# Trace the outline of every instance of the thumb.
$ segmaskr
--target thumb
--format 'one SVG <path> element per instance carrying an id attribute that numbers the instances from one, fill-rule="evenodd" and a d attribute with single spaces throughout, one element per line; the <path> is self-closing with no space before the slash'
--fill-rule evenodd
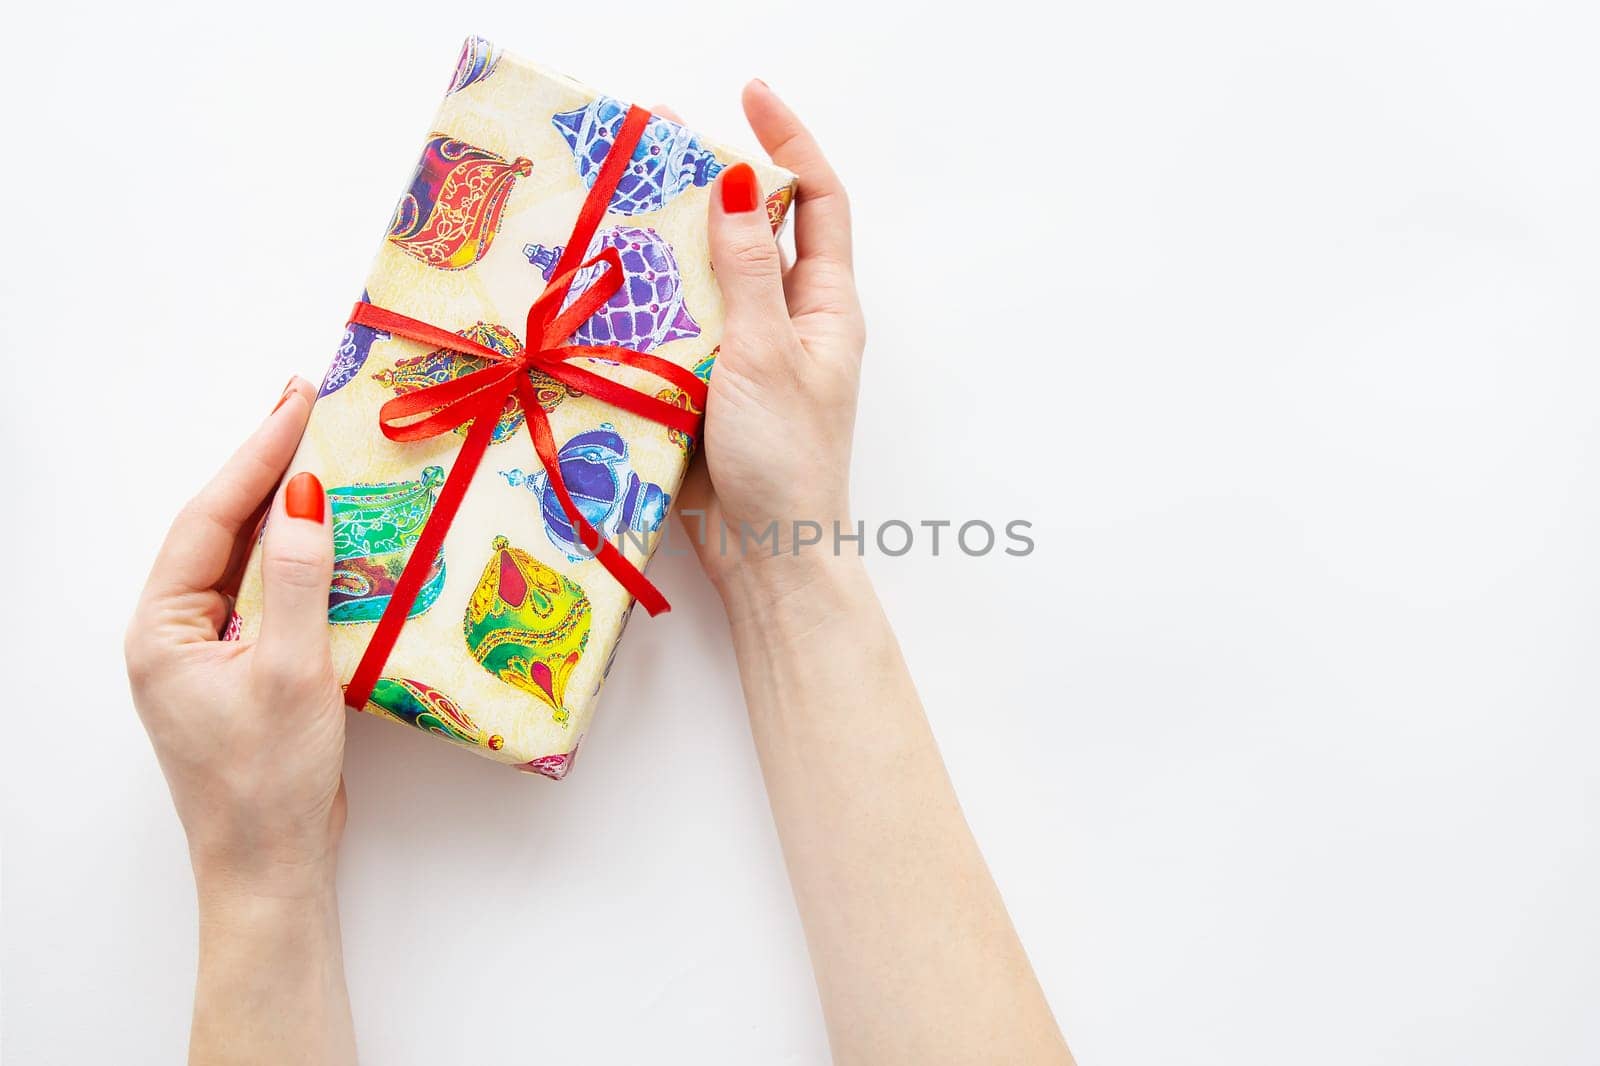
<path id="1" fill-rule="evenodd" d="M 780 254 L 765 211 L 759 210 L 763 203 L 756 173 L 748 163 L 737 163 L 723 170 L 711 200 L 709 224 L 712 261 L 725 303 L 728 321 L 770 330 L 780 322 L 787 325 L 789 317 L 782 284 Z"/>
<path id="2" fill-rule="evenodd" d="M 275 506 L 277 512 L 265 527 L 262 562 L 263 600 L 260 634 L 256 647 L 257 660 L 267 676 L 285 684 L 314 679 L 319 682 L 331 668 L 327 611 L 333 560 L 333 549 L 326 494 L 316 475 L 304 471 L 289 479 Z"/>

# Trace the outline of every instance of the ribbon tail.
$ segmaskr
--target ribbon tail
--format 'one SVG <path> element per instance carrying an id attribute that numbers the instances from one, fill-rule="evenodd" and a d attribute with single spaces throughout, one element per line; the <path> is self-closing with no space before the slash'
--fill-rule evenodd
<path id="1" fill-rule="evenodd" d="M 345 703 L 356 711 L 364 708 L 380 676 L 397 638 L 423 585 L 490 441 L 503 400 L 503 396 L 490 404 L 475 418 L 424 527 L 362 657 L 345 691 Z"/>
<path id="2" fill-rule="evenodd" d="M 553 273 L 558 275 L 575 270 L 582 264 L 595 233 L 608 209 L 612 196 L 631 161 L 636 147 L 650 120 L 651 112 L 634 104 L 629 109 L 613 140 L 612 145 L 579 212 L 564 252 Z"/>
<path id="3" fill-rule="evenodd" d="M 387 332 L 394 336 L 429 344 L 435 347 L 495 361 L 506 361 L 505 354 L 437 326 L 368 302 L 359 302 L 354 306 L 349 321 Z"/>
<path id="4" fill-rule="evenodd" d="M 611 543 L 601 539 L 596 557 L 609 573 L 634 597 L 650 616 L 654 617 L 670 611 L 671 607 L 666 598 L 644 574 L 636 567 Z"/>
<path id="5" fill-rule="evenodd" d="M 548 421 L 538 404 L 526 376 L 518 379 L 518 393 L 527 415 L 526 424 L 537 454 L 548 476 L 548 484 L 555 493 L 569 522 L 583 544 L 622 587 L 628 591 L 652 617 L 670 611 L 670 605 L 662 593 L 613 545 L 604 539 L 584 517 L 569 493 L 560 471 L 559 458 Z"/>

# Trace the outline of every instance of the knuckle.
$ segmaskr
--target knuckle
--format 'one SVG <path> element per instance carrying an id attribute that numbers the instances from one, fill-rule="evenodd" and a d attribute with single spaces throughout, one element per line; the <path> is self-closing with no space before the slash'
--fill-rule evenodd
<path id="1" fill-rule="evenodd" d="M 262 559 L 263 579 L 266 583 L 298 590 L 314 590 L 327 587 L 330 579 L 329 570 L 330 565 L 323 553 L 309 548 L 281 546 Z"/>
<path id="2" fill-rule="evenodd" d="M 201 493 L 189 498 L 180 509 L 173 523 L 174 527 L 212 524 L 216 522 L 215 512 L 203 490 Z"/>
<path id="3" fill-rule="evenodd" d="M 779 253 L 776 243 L 770 240 L 744 240 L 733 243 L 728 252 L 728 257 L 732 265 L 741 273 L 750 275 L 777 274 L 779 266 Z"/>
<path id="4" fill-rule="evenodd" d="M 796 125 L 787 130 L 771 149 L 771 154 L 775 160 L 791 156 L 800 150 L 809 148 L 811 138 L 805 129 Z"/>
<path id="5" fill-rule="evenodd" d="M 838 215 L 842 219 L 848 219 L 850 212 L 850 198 L 843 184 L 836 176 L 812 196 L 810 201 L 813 207 L 822 206 Z"/>
<path id="6" fill-rule="evenodd" d="M 825 279 L 820 283 L 812 299 L 815 309 L 843 322 L 859 320 L 861 313 L 854 282 L 847 272 L 841 272 L 838 276 Z"/>

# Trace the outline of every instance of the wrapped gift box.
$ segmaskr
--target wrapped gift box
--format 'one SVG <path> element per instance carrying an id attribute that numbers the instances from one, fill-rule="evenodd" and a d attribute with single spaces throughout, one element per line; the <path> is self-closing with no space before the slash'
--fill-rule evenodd
<path id="1" fill-rule="evenodd" d="M 634 599 L 584 547 L 559 503 L 514 401 L 508 401 L 444 540 L 433 560 L 364 709 L 434 733 L 495 760 L 556 779 L 564 775 L 590 721 Z M 468 41 L 365 285 L 361 300 L 447 329 L 505 356 L 521 352 L 528 308 L 550 279 L 627 106 L 474 37 Z M 329 493 L 336 559 L 329 609 L 334 664 L 349 681 L 439 496 L 467 427 L 425 440 L 394 442 L 379 432 L 378 410 L 395 397 L 481 369 L 488 362 L 352 322 L 330 366 L 290 472 L 313 471 Z M 724 313 L 708 254 L 707 199 L 716 174 L 736 161 L 755 166 L 775 231 L 793 197 L 794 176 L 652 115 L 587 252 L 617 251 L 625 283 L 569 340 L 647 352 L 709 379 Z M 689 458 L 689 437 L 533 372 L 537 396 L 552 429 L 563 481 L 586 519 L 641 569 L 661 537 Z M 259 554 L 247 565 L 227 637 L 251 639 L 260 623 Z M 669 385 L 656 395 L 681 406 L 688 397 Z"/>

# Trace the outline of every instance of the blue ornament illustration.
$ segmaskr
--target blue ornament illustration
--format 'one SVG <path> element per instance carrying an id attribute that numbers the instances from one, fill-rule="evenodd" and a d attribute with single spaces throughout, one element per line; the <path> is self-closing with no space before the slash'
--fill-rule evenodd
<path id="1" fill-rule="evenodd" d="M 572 334 L 573 344 L 621 346 L 641 353 L 671 341 L 698 336 L 701 330 L 685 306 L 676 259 L 670 244 L 652 229 L 621 226 L 599 230 L 586 253 L 586 261 L 609 247 L 619 251 L 624 278 L 622 287 Z M 530 263 L 538 267 L 548 282 L 566 248 L 527 244 L 523 250 Z M 562 307 L 570 306 L 592 283 L 604 268 L 598 264 L 578 271 Z"/>
<path id="2" fill-rule="evenodd" d="M 724 167 L 691 131 L 673 122 L 654 116 L 647 123 L 628 167 L 619 182 L 610 202 L 610 211 L 631 216 L 657 210 L 686 189 L 709 184 Z M 590 189 L 623 124 L 629 105 L 611 98 L 601 96 L 580 109 L 554 115 L 552 121 L 573 153 L 579 176 Z"/>
<path id="3" fill-rule="evenodd" d="M 354 378 L 368 357 L 372 344 L 377 341 L 386 341 L 390 339 L 389 333 L 361 324 L 350 323 L 345 330 L 343 339 L 319 389 L 319 398 L 335 392 Z M 370 297 L 364 289 L 359 302 L 370 303 Z"/>
<path id="4" fill-rule="evenodd" d="M 670 507 L 671 497 L 655 484 L 642 481 L 629 463 L 627 443 L 610 423 L 602 423 L 599 428 L 575 434 L 558 451 L 558 464 L 563 481 L 583 517 L 610 542 L 622 531 L 649 535 L 659 529 Z M 538 498 L 547 533 L 553 543 L 575 562 L 593 558 L 576 535 L 544 470 L 525 473 L 519 468 L 499 472 L 512 487 L 525 487 Z"/>
<path id="5" fill-rule="evenodd" d="M 493 73 L 500 59 L 500 52 L 489 40 L 478 36 L 470 36 L 465 40 L 447 95 L 456 93 L 477 82 L 487 78 Z"/>

